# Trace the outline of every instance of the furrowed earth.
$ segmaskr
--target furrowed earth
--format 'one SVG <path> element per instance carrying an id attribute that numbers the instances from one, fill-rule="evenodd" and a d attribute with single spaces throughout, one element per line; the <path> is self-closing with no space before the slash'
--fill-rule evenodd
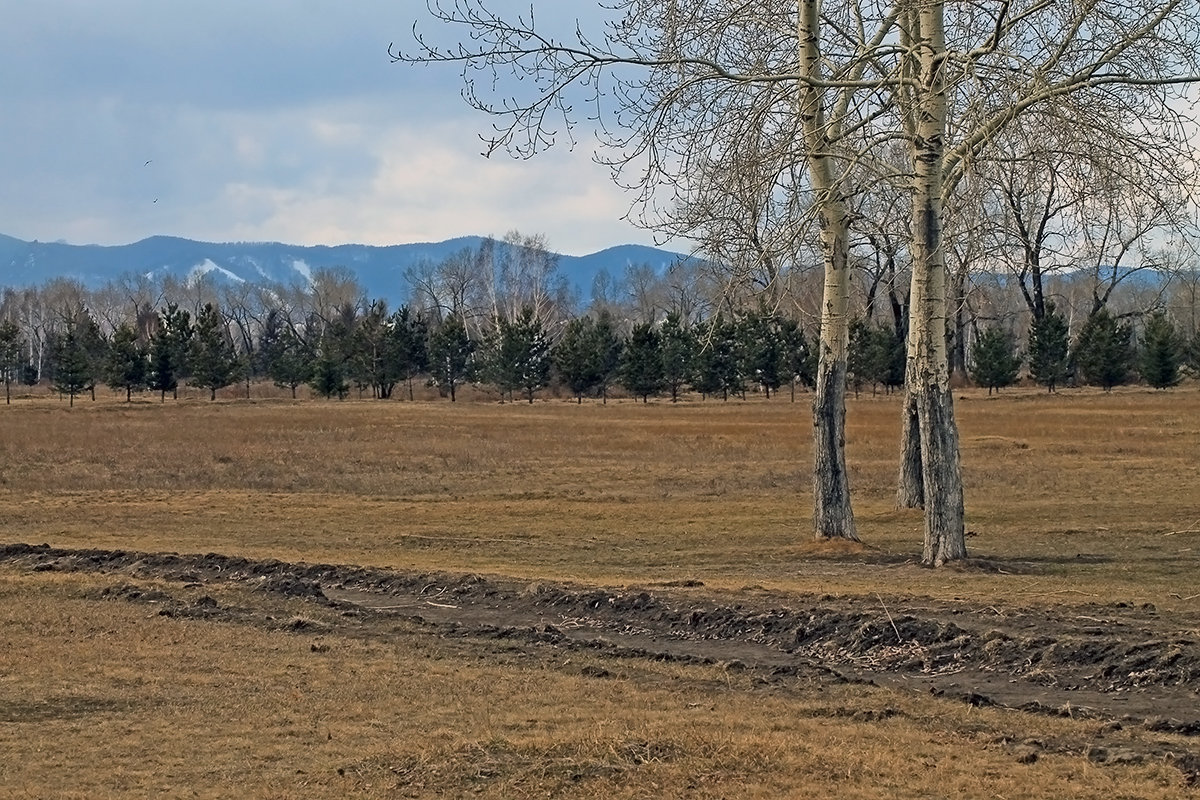
<path id="1" fill-rule="evenodd" d="M 1055 613 L 1037 609 L 878 596 L 877 603 L 828 595 L 777 596 L 754 587 L 715 595 L 693 580 L 620 590 L 542 583 L 524 584 L 471 574 L 416 573 L 343 565 L 291 563 L 224 556 L 62 549 L 12 543 L 0 548 L 0 564 L 22 573 L 93 573 L 109 579 L 90 598 L 150 606 L 161 616 L 280 629 L 318 639 L 333 636 L 389 641 L 397 618 L 418 624 L 430 635 L 472 641 L 501 640 L 537 659 L 555 651 L 588 651 L 612 662 L 614 671 L 633 659 L 708 665 L 747 673 L 764 684 L 799 676 L 820 683 L 884 685 L 960 700 L 971 706 L 991 706 L 1102 722 L 1099 734 L 1020 747 L 1022 758 L 1043 750 L 1082 754 L 1094 762 L 1135 763 L 1154 759 L 1175 764 L 1189 786 L 1200 780 L 1200 756 L 1174 742 L 1121 743 L 1110 750 L 1103 734 L 1129 726 L 1190 737 L 1200 736 L 1200 619 L 1188 614 L 1160 613 L 1151 606 L 1086 604 Z M 254 602 L 270 596 L 302 599 L 302 615 L 281 618 L 271 601 Z M 612 676 L 610 669 L 592 667 L 583 674 L 600 680 Z M 881 708 L 879 719 L 896 714 L 895 708 Z"/>

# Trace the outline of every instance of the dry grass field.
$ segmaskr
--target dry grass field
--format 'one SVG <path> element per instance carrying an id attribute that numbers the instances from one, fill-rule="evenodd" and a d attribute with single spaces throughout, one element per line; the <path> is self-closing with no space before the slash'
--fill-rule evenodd
<path id="1" fill-rule="evenodd" d="M 899 411 L 896 397 L 865 397 L 850 401 L 848 451 L 863 548 L 821 547 L 810 542 L 809 400 L 659 403 L 301 402 L 279 399 L 168 402 L 21 398 L 0 409 L 0 543 L 191 553 L 505 576 L 522 580 L 622 587 L 699 581 L 706 596 L 825 594 L 879 604 L 900 598 L 1053 609 L 1092 603 L 1148 604 L 1196 624 L 1200 608 L 1200 390 L 1189 386 L 1170 391 L 962 393 L 959 403 L 973 564 L 939 571 L 919 567 L 921 513 L 892 507 Z M 827 797 L 1174 797 L 1195 795 L 1184 772 L 1162 759 L 1100 765 L 1087 757 L 1087 741 L 1196 753 L 1196 739 L 1103 722 L 993 709 L 864 685 L 832 685 L 806 677 L 770 682 L 716 665 L 602 659 L 596 654 L 450 638 L 400 618 L 383 638 L 341 630 L 335 610 L 291 598 L 245 597 L 246 588 L 188 588 L 227 604 L 279 605 L 267 617 L 311 621 L 304 636 L 289 627 L 174 618 L 105 597 L 121 580 L 111 575 L 25 571 L 0 565 L 0 797 Z M 1019 764 L 1013 747 L 1034 739 L 1044 756 Z"/>

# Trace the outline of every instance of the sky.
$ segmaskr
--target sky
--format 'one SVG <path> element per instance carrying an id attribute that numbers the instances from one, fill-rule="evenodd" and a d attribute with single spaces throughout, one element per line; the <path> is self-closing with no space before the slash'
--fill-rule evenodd
<path id="1" fill-rule="evenodd" d="M 490 120 L 468 108 L 459 95 L 461 76 L 454 67 L 392 64 L 388 43 L 411 44 L 413 23 L 426 18 L 425 0 L 103 0 L 0 0 L 4 23 L 0 28 L 0 233 L 27 240 L 123 245 L 156 234 L 212 241 L 275 241 L 305 245 L 355 243 L 381 245 L 439 241 L 465 235 L 543 234 L 552 250 L 577 256 L 622 243 L 653 244 L 653 235 L 622 220 L 630 199 L 593 160 L 587 134 L 574 149 L 562 147 L 523 162 L 499 153 L 484 159 L 478 134 L 489 130 Z M 538 3 L 559 14 L 564 6 L 587 15 L 593 3 Z"/>

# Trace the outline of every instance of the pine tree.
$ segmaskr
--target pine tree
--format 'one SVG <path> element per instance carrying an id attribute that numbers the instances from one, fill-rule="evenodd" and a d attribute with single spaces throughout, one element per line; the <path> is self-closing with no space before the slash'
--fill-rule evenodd
<path id="1" fill-rule="evenodd" d="M 1139 368 L 1142 376 L 1153 388 L 1162 389 L 1174 385 L 1180 381 L 1180 370 L 1185 358 L 1185 343 L 1172 322 L 1164 313 L 1159 312 L 1152 315 L 1147 321 L 1142 336 L 1139 357 Z"/>
<path id="2" fill-rule="evenodd" d="M 971 345 L 971 376 L 977 385 L 987 387 L 989 395 L 994 391 L 1016 382 L 1022 362 L 1021 357 L 1017 354 L 1013 337 L 1007 332 L 997 327 L 990 327 L 981 332 Z"/>
<path id="3" fill-rule="evenodd" d="M 356 303 L 346 302 L 335 308 L 331 319 L 321 325 L 315 323 L 309 328 L 321 331 L 314 368 L 319 380 L 322 374 L 331 380 L 332 384 L 326 384 L 331 390 L 330 395 L 318 390 L 325 398 L 336 394 L 342 400 L 349 390 L 349 380 L 353 379 L 361 395 L 367 384 L 361 371 L 355 369 L 357 334 L 363 322 Z M 310 385 L 317 386 L 311 379 Z"/>
<path id="4" fill-rule="evenodd" d="M 659 334 L 652 324 L 647 322 L 635 326 L 624 348 L 620 371 L 622 383 L 632 395 L 642 397 L 644 404 L 651 394 L 657 394 L 664 386 L 663 361 Z"/>
<path id="5" fill-rule="evenodd" d="M 514 320 L 499 318 L 495 329 L 488 338 L 487 370 L 490 380 L 500 388 L 502 395 L 508 391 L 510 400 L 514 389 L 524 389 L 529 403 L 534 402 L 534 392 L 548 382 L 551 363 L 549 345 L 540 321 L 536 317 L 531 307 L 525 306 Z"/>
<path id="6" fill-rule="evenodd" d="M 1194 376 L 1200 376 L 1200 330 L 1196 330 L 1188 341 L 1185 351 L 1185 366 L 1188 372 Z"/>
<path id="7" fill-rule="evenodd" d="M 781 386 L 788 370 L 787 352 L 780 317 L 761 308 L 742 317 L 741 324 L 745 375 L 760 385 L 769 399 L 772 392 Z"/>
<path id="8" fill-rule="evenodd" d="M 65 332 L 57 340 L 53 351 L 54 371 L 53 385 L 56 391 L 69 396 L 69 405 L 73 406 L 74 397 L 94 383 L 95 366 L 85 343 L 78 334 L 73 323 L 69 323 Z"/>
<path id="9" fill-rule="evenodd" d="M 336 396 L 340 399 L 344 399 L 350 388 L 346 375 L 346 361 L 342 352 L 341 343 L 336 336 L 327 332 L 320 342 L 316 357 L 312 362 L 310 375 L 308 382 L 314 392 L 326 399 Z"/>
<path id="10" fill-rule="evenodd" d="M 76 311 L 71 322 L 79 344 L 85 352 L 88 365 L 88 381 L 85 387 L 94 402 L 96 384 L 103 371 L 108 355 L 109 343 L 102 332 L 99 325 L 87 309 L 81 306 Z"/>
<path id="11" fill-rule="evenodd" d="M 191 371 L 189 384 L 210 390 L 210 400 L 215 400 L 216 391 L 236 381 L 240 373 L 241 366 L 221 313 L 212 303 L 206 303 L 197 318 L 191 350 Z"/>
<path id="12" fill-rule="evenodd" d="M 114 331 L 110 344 L 105 366 L 105 382 L 113 389 L 126 391 L 126 401 L 131 402 L 132 391 L 140 391 L 146 387 L 149 370 L 146 349 L 139 340 L 138 332 L 129 324 L 122 324 Z"/>
<path id="13" fill-rule="evenodd" d="M 702 331 L 698 339 L 698 349 L 695 361 L 695 389 L 705 395 L 721 394 L 723 400 L 727 401 L 730 393 L 740 394 L 744 385 L 745 367 L 743 353 L 743 330 L 735 321 L 726 319 L 723 315 L 719 315 L 712 323 L 706 326 L 707 332 Z"/>
<path id="14" fill-rule="evenodd" d="M 598 383 L 598 376 L 595 368 L 597 361 L 593 350 L 597 343 L 595 335 L 595 324 L 591 317 L 577 317 L 568 323 L 552 354 L 555 367 L 560 378 L 577 398 L 577 403 L 581 404 L 583 395 L 591 391 Z"/>
<path id="15" fill-rule="evenodd" d="M 441 388 L 449 392 L 452 402 L 456 400 L 456 387 L 463 381 L 468 379 L 472 370 L 472 357 L 476 346 L 470 339 L 461 316 L 453 314 L 446 318 L 430 338 L 429 347 L 430 372 Z"/>
<path id="16" fill-rule="evenodd" d="M 795 402 L 795 385 L 797 381 L 809 388 L 814 388 L 817 365 L 817 352 L 810 346 L 799 321 L 784 317 L 781 327 L 785 343 L 786 362 L 792 390 L 792 402 Z M 903 361 L 903 343 L 901 343 L 901 352 Z M 901 381 L 904 380 L 901 369 Z"/>
<path id="17" fill-rule="evenodd" d="M 178 381 L 187 376 L 193 330 L 189 313 L 170 303 L 158 316 L 157 329 L 150 340 L 150 361 L 151 367 L 148 386 L 151 390 L 160 391 L 160 400 L 165 402 L 165 392 L 172 391 L 177 399 Z"/>
<path id="18" fill-rule="evenodd" d="M 679 395 L 685 386 L 692 380 L 696 347 L 696 339 L 691 329 L 685 326 L 679 314 L 673 312 L 666 317 L 659 333 L 659 342 L 662 365 L 662 373 L 664 384 L 670 392 L 672 402 L 677 402 Z"/>
<path id="19" fill-rule="evenodd" d="M 390 319 L 390 334 L 388 340 L 388 359 L 392 363 L 397 377 L 408 385 L 409 401 L 413 400 L 413 378 L 429 369 L 428 336 L 427 324 L 419 312 L 414 313 L 406 304 L 396 311 Z"/>
<path id="20" fill-rule="evenodd" d="M 366 312 L 357 322 L 349 339 L 348 368 L 350 376 L 360 388 L 371 387 L 373 398 L 388 399 L 399 379 L 394 358 L 390 354 L 390 323 L 385 300 L 376 300 L 369 305 Z"/>
<path id="21" fill-rule="evenodd" d="M 26 343 L 19 326 L 11 320 L 7 320 L 0 325 L 0 373 L 2 373 L 6 392 L 6 404 L 11 404 L 11 383 L 20 378 L 20 372 L 25 363 L 23 356 L 24 347 Z"/>
<path id="22" fill-rule="evenodd" d="M 1102 308 L 1089 316 L 1078 336 L 1073 357 L 1084 379 L 1089 383 L 1102 386 L 1105 391 L 1110 391 L 1112 387 L 1126 382 L 1132 361 L 1132 329 L 1126 324 L 1121 324 L 1108 313 L 1107 309 Z"/>
<path id="23" fill-rule="evenodd" d="M 903 368 L 898 366 L 903 345 L 892 329 L 882 324 L 871 325 L 864 320 L 856 320 L 851 323 L 848 359 L 848 371 L 856 396 L 863 385 L 871 385 L 873 395 L 879 385 L 889 386 L 903 384 Z M 897 381 L 897 372 L 900 376 Z"/>
<path id="24" fill-rule="evenodd" d="M 261 369 L 279 388 L 290 388 L 292 399 L 296 399 L 298 386 L 307 383 L 313 374 L 312 355 L 290 325 L 277 310 L 272 309 L 268 314 L 259 338 L 258 353 L 262 360 Z"/>
<path id="25" fill-rule="evenodd" d="M 150 340 L 150 360 L 147 386 L 152 390 L 160 392 L 160 401 L 165 403 L 165 393 L 169 391 L 176 392 L 178 381 L 175 371 L 175 363 L 173 347 L 169 337 L 161 330 Z"/>
<path id="26" fill-rule="evenodd" d="M 594 343 L 592 351 L 595 362 L 593 369 L 597 379 L 597 385 L 603 402 L 606 403 L 608 387 L 619 373 L 624 345 L 609 311 L 603 309 L 598 316 L 593 331 Z"/>
<path id="27" fill-rule="evenodd" d="M 1046 386 L 1049 392 L 1054 392 L 1056 387 L 1068 375 L 1069 341 L 1068 325 L 1064 316 L 1058 312 L 1053 301 L 1046 301 L 1043 316 L 1032 321 L 1029 332 L 1029 365 L 1031 377 L 1040 384 Z"/>

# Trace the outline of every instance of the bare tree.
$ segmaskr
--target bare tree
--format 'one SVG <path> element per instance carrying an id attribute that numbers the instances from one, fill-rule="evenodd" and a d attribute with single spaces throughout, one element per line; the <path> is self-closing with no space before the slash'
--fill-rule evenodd
<path id="1" fill-rule="evenodd" d="M 776 0 L 735 8 L 720 0 L 687 3 L 619 0 L 603 37 L 591 39 L 577 26 L 569 40 L 559 40 L 536 26 L 533 16 L 504 19 L 478 0 L 441 5 L 435 1 L 428 6 L 434 20 L 464 31 L 463 44 L 442 47 L 418 37 L 415 54 L 395 53 L 396 60 L 461 64 L 467 101 L 500 120 L 485 147 L 528 157 L 570 134 L 580 99 L 599 122 L 616 179 L 637 190 L 641 206 L 653 209 L 655 192 L 713 178 L 707 155 L 722 142 L 748 129 L 770 132 L 753 158 L 753 173 L 772 185 L 787 164 L 804 171 L 805 210 L 818 225 L 825 274 L 814 420 L 815 528 L 818 536 L 856 537 L 844 457 L 845 376 L 848 330 L 850 202 L 860 187 L 850 178 L 866 163 L 911 193 L 909 374 L 919 426 L 926 518 L 924 561 L 934 565 L 965 556 L 963 491 L 947 356 L 948 293 L 944 233 L 946 208 L 973 161 L 1022 116 L 1067 96 L 1088 95 L 1098 125 L 1106 118 L 1100 98 L 1117 98 L 1121 113 L 1155 127 L 1182 119 L 1170 104 L 1172 86 L 1191 81 L 1199 28 L 1195 4 L 1179 0 L 1062 4 L 1041 0 L 978 3 L 911 0 L 833 4 Z M 898 171 L 878 155 L 895 141 L 903 144 L 906 165 Z M 524 76 L 530 95 L 508 96 L 498 75 Z M 482 73 L 501 98 L 494 102 L 479 92 L 474 78 Z"/>

